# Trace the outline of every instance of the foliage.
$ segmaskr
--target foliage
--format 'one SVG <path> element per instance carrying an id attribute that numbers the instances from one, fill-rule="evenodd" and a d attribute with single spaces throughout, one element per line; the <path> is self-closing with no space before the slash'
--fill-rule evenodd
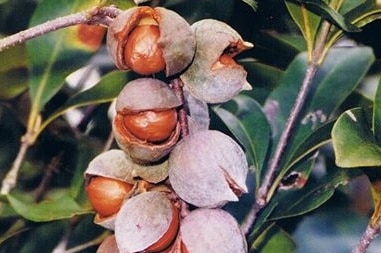
<path id="1" fill-rule="evenodd" d="M 211 117 L 210 128 L 219 130 L 235 138 L 244 150 L 251 169 L 248 182 L 250 192 L 242 197 L 239 203 L 228 205 L 224 208 L 244 224 L 268 179 L 268 174 L 285 130 L 307 77 L 311 73 L 311 80 L 301 110 L 297 113 L 274 175 L 268 186 L 265 203 L 258 212 L 254 224 L 250 224 L 247 236 L 250 252 L 268 253 L 281 251 L 286 253 L 297 252 L 298 241 L 294 241 L 293 234 L 301 220 L 312 212 L 324 214 L 324 207 L 338 208 L 330 199 L 339 195 L 347 201 L 348 208 L 352 207 L 349 201 L 359 196 L 350 192 L 348 186 L 365 175 L 372 183 L 361 187 L 369 189 L 375 209 L 369 223 L 375 228 L 380 220 L 381 191 L 380 187 L 381 145 L 381 93 L 380 82 L 370 83 L 371 77 L 378 78 L 380 71 L 378 49 L 370 46 L 374 37 L 367 37 L 364 31 L 372 21 L 375 25 L 381 16 L 381 9 L 372 1 L 337 0 L 233 1 L 202 0 L 196 2 L 168 0 L 159 2 L 163 6 L 176 11 L 191 23 L 204 18 L 220 19 L 235 28 L 245 40 L 253 43 L 255 47 L 239 56 L 237 60 L 248 71 L 248 80 L 255 89 L 242 92 L 227 102 L 208 106 Z M 0 52 L 0 165 L 0 178 L 5 178 L 24 142 L 29 146 L 21 164 L 16 188 L 0 196 L 0 252 L 51 252 L 64 240 L 67 249 L 91 242 L 82 252 L 94 252 L 107 232 L 93 223 L 94 214 L 84 191 L 85 180 L 83 174 L 90 160 L 103 151 L 110 141 L 112 102 L 128 80 L 136 78 L 133 73 L 117 71 L 106 51 L 102 31 L 98 37 L 99 45 L 94 45 L 81 36 L 81 24 L 45 34 L 22 44 Z M 51 0 L 29 1 L 26 9 L 24 1 L 6 1 L 0 1 L 0 16 L 8 26 L 0 26 L 1 37 L 6 37 L 17 30 L 26 29 L 26 24 L 15 24 L 16 8 L 28 17 L 29 27 L 96 6 L 100 7 L 114 4 L 123 9 L 136 5 L 131 1 L 55 1 Z M 378 87 L 365 96 L 362 92 L 372 86 Z"/>

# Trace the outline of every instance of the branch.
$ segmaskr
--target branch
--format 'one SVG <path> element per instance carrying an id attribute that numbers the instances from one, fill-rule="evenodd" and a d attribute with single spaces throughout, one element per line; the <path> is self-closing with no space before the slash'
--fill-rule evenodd
<path id="1" fill-rule="evenodd" d="M 381 232 L 381 220 L 379 220 L 376 224 L 375 226 L 371 226 L 371 224 L 369 223 L 366 229 L 356 247 L 352 251 L 352 253 L 365 253 L 369 246 L 373 241 Z"/>
<path id="2" fill-rule="evenodd" d="M 248 233 L 255 221 L 259 212 L 264 208 L 271 198 L 273 193 L 270 190 L 273 186 L 276 177 L 279 170 L 279 166 L 290 136 L 299 116 L 304 104 L 311 86 L 312 85 L 312 81 L 323 60 L 323 53 L 326 39 L 329 33 L 330 25 L 328 22 L 324 22 L 322 27 L 321 34 L 313 52 L 311 62 L 308 64 L 305 76 L 303 82 L 285 125 L 270 165 L 267 171 L 263 182 L 259 188 L 257 193 L 256 200 L 251 210 L 247 216 L 241 227 L 244 233 Z"/>
<path id="3" fill-rule="evenodd" d="M 108 26 L 113 19 L 121 13 L 121 10 L 112 6 L 107 7 L 94 7 L 90 9 L 54 19 L 7 37 L 0 40 L 0 53 L 4 50 L 25 42 L 28 40 L 42 35 L 59 29 L 79 24 L 87 24 Z M 2 185 L 0 190 L 0 194 L 7 195 L 16 186 L 18 173 L 28 149 L 33 143 L 36 136 L 35 135 L 36 126 L 39 126 L 40 122 L 38 119 L 33 125 L 29 126 L 26 134 L 22 137 L 20 150 L 10 170 L 2 181 Z"/>
<path id="4" fill-rule="evenodd" d="M 95 7 L 90 9 L 54 19 L 20 32 L 4 38 L 0 40 L 0 52 L 1 52 L 9 48 L 25 42 L 31 39 L 56 30 L 67 27 L 79 24 L 88 24 L 101 25 L 108 26 L 111 20 L 120 14 L 121 10 L 120 10 L 115 7 Z"/>

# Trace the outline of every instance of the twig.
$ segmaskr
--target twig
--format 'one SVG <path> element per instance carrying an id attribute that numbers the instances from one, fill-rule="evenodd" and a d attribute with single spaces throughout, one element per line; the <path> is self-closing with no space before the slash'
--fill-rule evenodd
<path id="1" fill-rule="evenodd" d="M 10 170 L 9 170 L 2 183 L 1 194 L 3 195 L 7 195 L 10 191 L 12 189 L 15 187 L 17 180 L 18 173 L 25 156 L 30 145 L 30 143 L 22 140 L 21 142 L 21 146 L 16 158 L 13 163 L 13 164 Z"/>
<path id="2" fill-rule="evenodd" d="M 48 165 L 47 165 L 45 170 L 44 171 L 44 175 L 38 187 L 36 188 L 35 193 L 35 202 L 37 203 L 41 201 L 48 186 L 54 174 L 57 170 L 57 168 L 61 162 L 62 155 L 62 151 L 58 156 L 53 157 Z"/>
<path id="3" fill-rule="evenodd" d="M 313 52 L 311 62 L 308 64 L 305 76 L 303 82 L 285 125 L 279 141 L 269 167 L 267 171 L 263 182 L 258 190 L 255 202 L 252 207 L 241 227 L 244 233 L 248 233 L 255 221 L 260 210 L 262 210 L 272 197 L 272 193 L 269 191 L 273 184 L 276 177 L 283 154 L 292 131 L 297 122 L 298 116 L 302 109 L 316 73 L 322 61 L 322 54 L 324 50 L 325 42 L 329 32 L 330 26 L 329 22 L 324 22 L 322 27 L 321 34 Z"/>
<path id="4" fill-rule="evenodd" d="M 121 13 L 121 10 L 112 6 L 107 7 L 94 7 L 90 9 L 54 19 L 7 37 L 0 39 L 0 53 L 4 50 L 25 42 L 28 40 L 42 35 L 59 29 L 79 24 L 94 24 L 107 26 L 111 20 Z M 36 138 L 36 128 L 40 123 L 39 119 L 34 122 L 28 126 L 26 134 L 22 137 L 20 150 L 10 170 L 7 174 L 3 181 L 0 193 L 3 195 L 7 195 L 15 187 L 19 170 L 28 149 L 34 142 Z"/>
<path id="5" fill-rule="evenodd" d="M 366 229 L 356 247 L 352 251 L 352 253 L 365 253 L 369 246 L 373 241 L 381 232 L 381 219 L 374 225 L 376 226 L 371 226 L 371 224 L 369 223 Z"/>
<path id="6" fill-rule="evenodd" d="M 54 19 L 20 32 L 4 38 L 0 40 L 0 53 L 4 50 L 22 43 L 28 40 L 56 30 L 74 25 L 81 24 L 92 24 L 103 25 L 107 26 L 111 20 L 111 19 L 116 17 L 122 11 L 114 7 L 95 7 L 90 9 Z"/>

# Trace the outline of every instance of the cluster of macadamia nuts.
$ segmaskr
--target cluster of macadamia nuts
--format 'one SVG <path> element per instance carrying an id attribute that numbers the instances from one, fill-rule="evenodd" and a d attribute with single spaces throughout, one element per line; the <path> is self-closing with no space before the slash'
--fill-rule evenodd
<path id="1" fill-rule="evenodd" d="M 193 100 L 198 102 L 205 111 L 201 115 L 207 115 L 207 103 L 220 103 L 228 100 L 242 90 L 250 87 L 246 80 L 246 71 L 232 59 L 236 54 L 251 47 L 251 43 L 243 41 L 239 34 L 226 24 L 213 19 L 201 20 L 191 26 L 177 13 L 161 7 L 153 8 L 144 6 L 128 9 L 113 20 L 108 29 L 107 44 L 109 52 L 117 67 L 122 70 L 131 70 L 143 76 L 127 83 L 116 99 L 115 114 L 112 122 L 115 139 L 120 149 L 111 149 L 95 157 L 89 164 L 85 174 L 88 199 L 96 214 L 94 222 L 114 232 L 98 248 L 98 253 L 111 252 L 131 253 L 135 252 L 226 253 L 244 253 L 248 251 L 246 241 L 235 218 L 220 208 L 230 201 L 237 201 L 240 195 L 247 192 L 246 181 L 248 166 L 243 149 L 230 137 L 199 123 L 197 115 L 192 115 Z M 180 81 L 189 100 L 175 92 L 169 83 L 175 79 Z M 160 72 L 165 74 L 165 80 L 154 79 L 153 75 Z M 184 117 L 180 117 L 180 111 L 189 113 Z"/>

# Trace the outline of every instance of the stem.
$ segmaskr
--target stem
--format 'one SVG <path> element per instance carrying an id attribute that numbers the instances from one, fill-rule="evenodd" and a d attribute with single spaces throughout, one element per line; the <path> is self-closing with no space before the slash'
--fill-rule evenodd
<path id="1" fill-rule="evenodd" d="M 121 10 L 111 6 L 109 7 L 94 7 L 90 9 L 54 19 L 7 37 L 0 39 L 0 53 L 4 50 L 25 42 L 28 40 L 56 30 L 70 26 L 80 24 L 86 24 L 109 25 L 111 20 L 121 13 Z M 32 109 L 29 118 L 26 134 L 22 137 L 20 150 L 12 166 L 12 167 L 3 180 L 0 194 L 7 195 L 16 185 L 18 173 L 27 151 L 29 147 L 33 144 L 39 133 L 37 130 L 41 124 L 41 119 L 38 111 Z"/>
<path id="2" fill-rule="evenodd" d="M 171 82 L 172 86 L 173 89 L 176 95 L 179 99 L 182 105 L 182 106 L 179 111 L 179 118 L 182 136 L 183 137 L 187 136 L 189 133 L 189 128 L 188 124 L 187 113 L 185 107 L 185 103 L 186 103 L 183 91 L 183 83 L 181 79 L 177 78 Z"/>
<path id="3" fill-rule="evenodd" d="M 375 224 L 377 225 L 373 226 L 369 223 L 366 229 L 356 247 L 352 251 L 352 253 L 365 253 L 369 246 L 373 241 L 381 232 L 381 220 L 380 220 Z"/>
<path id="4" fill-rule="evenodd" d="M 262 183 L 257 192 L 256 200 L 241 227 L 244 233 L 247 234 L 254 223 L 259 213 L 271 199 L 277 187 L 276 185 L 273 185 L 279 170 L 279 166 L 288 141 L 293 129 L 297 122 L 298 116 L 302 109 L 316 73 L 324 59 L 323 54 L 326 39 L 329 33 L 330 25 L 328 22 L 323 22 L 321 33 L 312 54 L 312 58 L 307 67 L 306 73 L 303 82 L 285 125 L 271 162 Z"/>
<path id="5" fill-rule="evenodd" d="M 27 140 L 26 142 L 24 137 L 23 137 L 21 142 L 21 146 L 17 156 L 13 163 L 12 167 L 10 169 L 2 182 L 1 193 L 2 195 L 6 195 L 15 187 L 17 180 L 18 173 L 27 151 L 30 146 L 30 144 Z"/>
<path id="6" fill-rule="evenodd" d="M 121 11 L 114 7 L 95 7 L 88 10 L 82 11 L 72 14 L 54 19 L 28 29 L 17 33 L 7 37 L 0 40 L 0 52 L 4 51 L 4 50 L 17 45 L 25 42 L 28 40 L 42 35 L 56 30 L 74 25 L 81 24 L 89 24 L 108 25 L 111 19 L 116 17 Z"/>

